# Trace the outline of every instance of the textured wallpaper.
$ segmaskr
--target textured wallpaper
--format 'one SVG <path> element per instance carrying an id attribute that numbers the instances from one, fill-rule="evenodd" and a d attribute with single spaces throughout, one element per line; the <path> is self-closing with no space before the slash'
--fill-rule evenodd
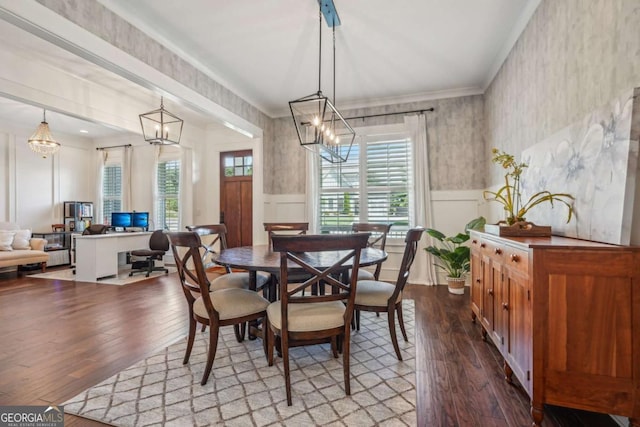
<path id="1" fill-rule="evenodd" d="M 340 110 L 344 117 L 356 117 L 367 115 L 417 110 L 434 107 L 436 111 L 427 113 L 428 136 L 431 186 L 433 190 L 456 190 L 481 189 L 485 187 L 486 165 L 485 158 L 483 96 L 470 96 L 349 110 Z M 305 192 L 305 150 L 299 145 L 291 117 L 284 117 L 275 120 L 274 132 L 275 138 L 273 146 L 269 147 L 265 166 L 266 192 L 273 194 L 300 194 Z M 351 120 L 352 127 L 403 123 L 403 115 L 390 116 Z M 275 162 L 270 166 L 269 161 Z"/>
<path id="2" fill-rule="evenodd" d="M 96 1 L 92 0 L 37 0 L 38 2 L 124 51 L 263 129 L 264 133 L 265 172 L 264 191 L 268 194 L 300 194 L 305 192 L 305 151 L 297 145 L 291 118 L 271 119 L 256 108 L 209 77 Z M 341 112 L 348 116 L 352 116 L 435 107 L 437 111 L 428 114 L 431 181 L 434 190 L 478 189 L 484 187 L 486 166 L 481 159 L 486 151 L 483 140 L 483 105 L 482 96 L 472 96 L 417 103 L 400 104 Z M 402 115 L 365 121 L 365 125 L 402 122 Z"/>
<path id="3" fill-rule="evenodd" d="M 494 80 L 485 94 L 486 148 L 485 156 L 489 157 L 491 147 L 498 147 L 519 156 L 523 150 L 546 138 L 615 98 L 627 90 L 640 85 L 640 0 L 543 0 Z M 498 184 L 501 174 L 497 168 L 491 168 L 487 185 Z"/>

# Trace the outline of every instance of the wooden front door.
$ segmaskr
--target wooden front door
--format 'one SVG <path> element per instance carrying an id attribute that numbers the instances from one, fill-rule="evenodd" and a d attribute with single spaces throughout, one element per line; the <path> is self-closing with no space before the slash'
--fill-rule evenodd
<path id="1" fill-rule="evenodd" d="M 228 247 L 248 246 L 252 245 L 252 189 L 253 163 L 252 150 L 241 150 L 243 151 L 224 152 L 220 154 L 221 167 L 220 188 L 220 222 L 225 224 L 227 228 L 227 241 Z"/>

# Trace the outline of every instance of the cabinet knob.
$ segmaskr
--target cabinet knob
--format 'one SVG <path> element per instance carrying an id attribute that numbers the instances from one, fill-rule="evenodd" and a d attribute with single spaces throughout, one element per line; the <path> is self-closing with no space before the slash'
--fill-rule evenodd
<path id="1" fill-rule="evenodd" d="M 502 249 L 498 248 L 495 248 L 494 253 L 499 255 L 500 254 L 502 253 Z"/>
<path id="2" fill-rule="evenodd" d="M 505 302 L 503 302 L 502 305 L 503 310 L 508 310 L 509 308 L 508 304 Z"/>
<path id="3" fill-rule="evenodd" d="M 481 248 L 485 248 L 486 246 L 486 244 L 485 243 L 481 243 L 480 246 Z"/>
<path id="4" fill-rule="evenodd" d="M 489 295 L 493 295 L 494 291 L 493 293 L 493 289 L 488 289 L 487 292 Z"/>
<path id="5" fill-rule="evenodd" d="M 480 278 L 477 278 L 476 281 L 476 283 L 480 283 L 481 282 Z"/>
<path id="6" fill-rule="evenodd" d="M 512 262 L 519 262 L 520 258 L 520 256 L 514 253 L 514 254 L 509 255 Z"/>
<path id="7" fill-rule="evenodd" d="M 473 244 L 477 244 L 477 240 L 475 239 L 473 239 L 472 242 Z"/>

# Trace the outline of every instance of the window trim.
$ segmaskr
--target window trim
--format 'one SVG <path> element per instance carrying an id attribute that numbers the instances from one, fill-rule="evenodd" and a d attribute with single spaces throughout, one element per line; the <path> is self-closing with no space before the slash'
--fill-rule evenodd
<path id="1" fill-rule="evenodd" d="M 398 140 L 405 139 L 409 142 L 408 155 L 409 165 L 407 191 L 409 195 L 408 212 L 408 229 L 415 221 L 415 215 L 413 207 L 415 202 L 415 194 L 414 171 L 417 163 L 413 157 L 413 147 L 415 143 L 411 134 L 404 124 L 393 124 L 389 125 L 383 125 L 355 128 L 357 136 L 354 144 L 363 144 L 358 151 L 359 155 L 358 163 L 359 175 L 358 187 L 353 189 L 359 194 L 359 221 L 365 222 L 368 215 L 368 194 L 373 187 L 367 187 L 367 174 L 363 167 L 366 163 L 367 152 L 362 146 L 371 142 L 381 142 L 389 140 Z M 322 159 L 316 155 L 317 173 L 313 197 L 316 197 L 317 221 L 316 228 L 320 233 L 322 218 L 321 211 L 322 205 L 320 201 L 322 194 L 345 192 L 345 187 L 322 189 Z M 404 239 L 404 230 L 398 234 L 392 228 L 387 241 L 394 241 Z M 386 190 L 391 187 L 382 187 Z"/>

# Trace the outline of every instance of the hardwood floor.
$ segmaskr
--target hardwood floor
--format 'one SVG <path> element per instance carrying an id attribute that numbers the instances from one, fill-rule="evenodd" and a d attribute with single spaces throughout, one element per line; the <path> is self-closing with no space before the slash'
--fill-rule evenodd
<path id="1" fill-rule="evenodd" d="M 186 335 L 186 304 L 175 273 L 130 285 L 122 286 L 18 277 L 15 273 L 2 273 L 0 277 L 0 405 L 36 405 L 59 404 Z M 505 383 L 502 372 L 502 360 L 495 348 L 482 340 L 479 326 L 471 323 L 468 293 L 461 297 L 448 294 L 445 286 L 431 287 L 413 287 L 408 288 L 405 296 L 416 300 L 417 398 L 418 426 L 531 426 L 528 397 L 522 390 Z M 618 426 L 608 416 L 554 407 L 546 407 L 544 426 Z M 103 424 L 68 415 L 64 417 L 66 426 L 99 426 Z"/>

